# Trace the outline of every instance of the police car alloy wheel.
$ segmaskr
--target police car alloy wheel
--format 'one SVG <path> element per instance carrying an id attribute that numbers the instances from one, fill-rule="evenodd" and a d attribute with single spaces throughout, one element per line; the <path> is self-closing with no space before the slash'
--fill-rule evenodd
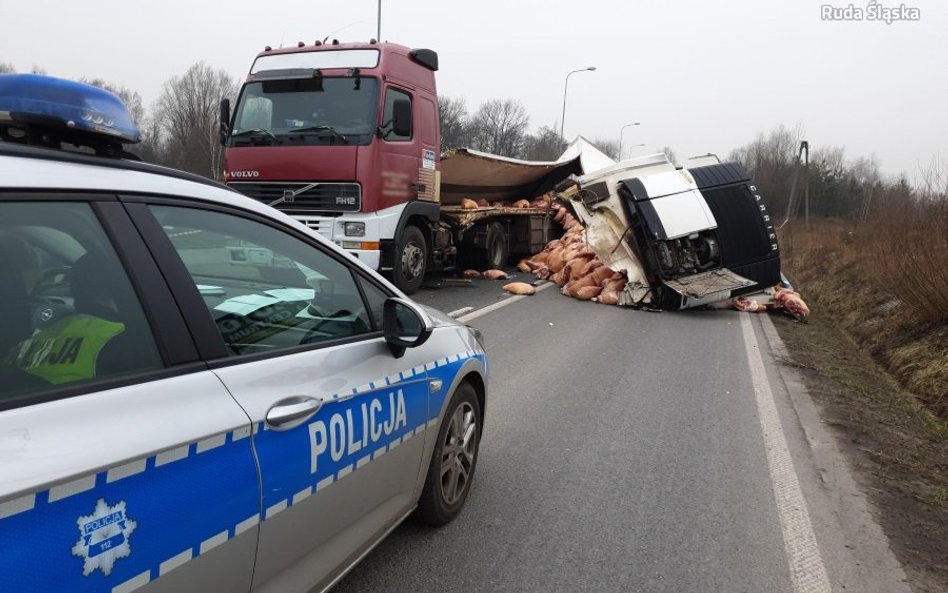
<path id="1" fill-rule="evenodd" d="M 474 388 L 469 383 L 461 383 L 455 392 L 448 407 L 440 429 L 415 518 L 424 523 L 435 525 L 443 525 L 454 519 L 460 512 L 468 495 L 476 466 L 481 430 L 481 410 Z"/>

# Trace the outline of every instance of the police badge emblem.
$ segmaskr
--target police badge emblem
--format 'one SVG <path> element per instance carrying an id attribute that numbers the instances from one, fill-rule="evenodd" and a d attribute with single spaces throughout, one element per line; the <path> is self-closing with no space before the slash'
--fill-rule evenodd
<path id="1" fill-rule="evenodd" d="M 77 524 L 80 534 L 80 539 L 72 548 L 73 555 L 84 559 L 83 575 L 88 576 L 98 569 L 106 576 L 110 575 L 116 561 L 131 554 L 129 538 L 138 525 L 126 515 L 126 504 L 123 500 L 112 506 L 108 505 L 104 499 L 99 499 L 92 514 L 78 517 Z"/>

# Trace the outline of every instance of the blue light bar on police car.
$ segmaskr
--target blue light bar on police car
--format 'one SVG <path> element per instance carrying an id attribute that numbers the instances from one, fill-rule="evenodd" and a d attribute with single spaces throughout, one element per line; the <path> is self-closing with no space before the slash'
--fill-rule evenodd
<path id="1" fill-rule="evenodd" d="M 43 75 L 29 74 L 0 74 L 0 123 L 8 122 L 34 124 L 43 121 L 60 123 L 70 130 L 109 137 L 122 143 L 138 143 L 141 136 L 124 103 L 113 93 L 91 85 Z"/>

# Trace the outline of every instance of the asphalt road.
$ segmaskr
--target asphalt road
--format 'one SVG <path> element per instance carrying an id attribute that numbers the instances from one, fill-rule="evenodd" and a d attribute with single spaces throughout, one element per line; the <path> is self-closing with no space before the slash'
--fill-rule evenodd
<path id="1" fill-rule="evenodd" d="M 653 313 L 579 302 L 562 296 L 554 287 L 471 321 L 485 333 L 492 371 L 485 429 L 472 493 L 461 516 L 445 528 L 433 529 L 405 523 L 336 586 L 338 592 L 405 591 L 509 591 L 758 592 L 829 591 L 824 585 L 791 577 L 794 547 L 768 463 L 774 431 L 762 427 L 740 314 L 732 311 Z M 853 554 L 853 537 L 837 510 L 839 493 L 828 495 L 803 431 L 775 368 L 759 319 L 753 318 L 750 331 L 757 337 L 789 446 L 815 531 L 833 590 L 871 590 L 874 577 Z M 470 304 L 479 308 L 503 299 L 499 284 L 484 281 L 471 286 L 421 290 L 415 299 L 449 311 Z"/>

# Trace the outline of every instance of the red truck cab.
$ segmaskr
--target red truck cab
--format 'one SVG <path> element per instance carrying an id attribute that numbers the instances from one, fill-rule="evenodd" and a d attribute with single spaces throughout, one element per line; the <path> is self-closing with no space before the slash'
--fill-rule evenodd
<path id="1" fill-rule="evenodd" d="M 441 263 L 454 255 L 432 249 L 437 240 L 431 229 L 439 219 L 438 172 L 440 165 L 440 136 L 435 74 L 439 63 L 436 52 L 388 43 L 343 43 L 335 42 L 276 49 L 269 48 L 258 54 L 242 87 L 231 118 L 229 103 L 222 104 L 222 141 L 225 146 L 224 181 L 233 188 L 264 203 L 273 204 L 336 243 L 377 270 L 390 272 L 398 285 L 409 293 L 418 288 L 429 262 Z"/>

